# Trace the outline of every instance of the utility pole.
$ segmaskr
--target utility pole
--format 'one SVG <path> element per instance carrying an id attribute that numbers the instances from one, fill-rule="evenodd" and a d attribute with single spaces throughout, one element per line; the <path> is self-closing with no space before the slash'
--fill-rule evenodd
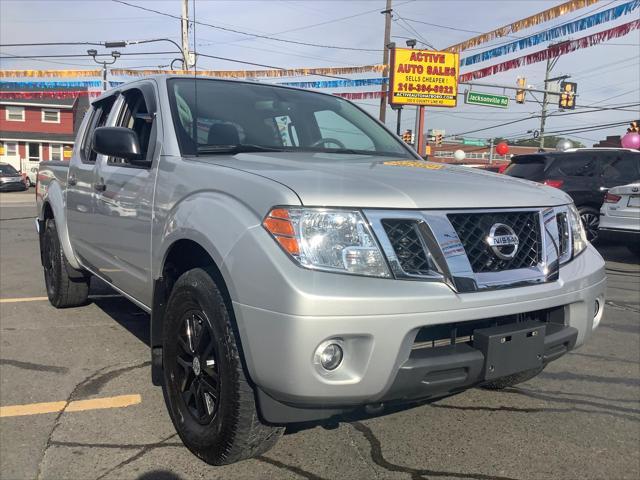
<path id="1" fill-rule="evenodd" d="M 547 114 L 547 108 L 549 101 L 548 84 L 552 81 L 558 80 L 558 78 L 569 78 L 565 76 L 554 78 L 550 78 L 551 71 L 552 71 L 559 59 L 559 50 L 555 49 L 558 54 L 555 58 L 548 58 L 546 64 L 546 68 L 544 86 L 544 93 L 541 116 L 540 133 L 540 148 L 543 149 L 545 144 L 544 131 Z M 549 45 L 548 50 L 551 50 L 564 42 Z"/>
<path id="2" fill-rule="evenodd" d="M 388 46 L 390 42 L 391 25 L 392 15 L 392 0 L 386 0 L 386 8 L 381 13 L 385 14 L 385 28 L 384 35 L 383 58 L 384 69 L 383 70 L 383 77 L 389 78 L 389 50 Z M 382 123 L 385 123 L 386 115 L 387 92 L 388 88 L 387 84 L 383 83 L 381 87 L 381 94 L 379 118 Z"/>
<path id="3" fill-rule="evenodd" d="M 550 58 L 548 58 L 546 64 L 546 68 L 544 86 L 545 93 L 543 99 L 541 117 L 540 130 L 539 128 L 540 135 L 540 139 L 539 143 L 540 149 L 544 149 L 544 145 L 545 141 L 544 136 L 544 130 L 546 121 L 548 101 L 548 95 L 546 91 L 548 88 L 548 84 L 551 71 L 555 62 Z"/>
<path id="4" fill-rule="evenodd" d="M 493 136 L 490 140 L 490 149 L 489 160 L 489 164 L 492 164 L 493 160 L 494 144 L 494 139 Z"/>
<path id="5" fill-rule="evenodd" d="M 189 40 L 188 31 L 189 23 L 188 4 L 188 0 L 182 0 L 181 30 L 182 47 L 183 61 L 184 68 L 188 71 L 190 65 Z"/>

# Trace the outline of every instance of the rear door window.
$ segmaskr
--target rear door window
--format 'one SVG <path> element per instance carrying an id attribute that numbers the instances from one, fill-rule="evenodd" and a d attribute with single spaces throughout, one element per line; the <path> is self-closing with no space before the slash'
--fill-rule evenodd
<path id="1" fill-rule="evenodd" d="M 639 169 L 640 159 L 640 155 L 625 152 L 605 156 L 602 160 L 602 176 L 603 180 L 608 186 L 621 185 L 631 183 L 640 178 Z"/>
<path id="2" fill-rule="evenodd" d="M 595 157 L 591 155 L 577 154 L 570 154 L 570 155 L 558 157 L 554 163 L 548 174 L 549 177 L 557 176 L 560 177 L 593 177 L 597 175 L 597 162 Z"/>
<path id="3" fill-rule="evenodd" d="M 112 107 L 115 101 L 115 95 L 94 104 L 90 112 L 91 116 L 81 148 L 80 155 L 81 161 L 84 163 L 95 163 L 98 154 L 93 150 L 93 133 L 96 128 L 101 127 L 105 125 Z"/>

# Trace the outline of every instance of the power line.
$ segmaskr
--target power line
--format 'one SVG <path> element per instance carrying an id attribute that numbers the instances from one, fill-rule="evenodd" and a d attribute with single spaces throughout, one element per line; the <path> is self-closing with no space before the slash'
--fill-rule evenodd
<path id="1" fill-rule="evenodd" d="M 446 137 L 462 136 L 467 134 L 480 132 L 514 124 L 517 123 L 538 118 L 541 118 L 541 115 L 537 115 L 533 116 L 529 116 L 514 120 L 497 124 L 490 126 L 477 129 L 455 134 L 450 135 L 446 135 Z M 547 115 L 550 117 L 560 118 L 565 116 L 569 116 L 573 115 L 590 113 L 603 110 L 608 110 L 608 108 L 596 108 L 589 111 L 584 111 L 563 113 L 562 115 Z M 635 104 L 629 104 L 624 106 L 635 106 L 640 105 L 640 102 Z"/>
<path id="2" fill-rule="evenodd" d="M 89 56 L 86 54 L 58 54 L 56 55 L 29 55 L 4 57 L 0 57 L 0 59 L 5 59 L 9 58 L 16 59 L 29 59 L 52 58 L 86 58 Z M 165 55 L 174 54 L 180 52 L 163 51 L 165 52 L 136 52 L 120 53 L 121 56 L 130 56 L 153 55 Z M 110 53 L 105 53 L 96 55 L 98 57 L 104 56 L 111 57 Z"/>
<path id="3" fill-rule="evenodd" d="M 280 70 L 289 70 L 289 68 L 280 67 L 269 65 L 251 62 L 243 61 L 235 59 L 199 53 L 196 55 L 203 57 L 244 64 L 256 66 L 273 69 Z M 348 78 L 345 77 L 335 76 L 324 74 L 315 73 L 311 75 L 313 75 L 344 80 Z"/>
<path id="4" fill-rule="evenodd" d="M 14 47 L 37 46 L 59 46 L 80 45 L 103 46 L 105 42 L 40 42 L 38 43 L 24 43 L 4 44 L 0 44 L 0 47 Z"/>
<path id="5" fill-rule="evenodd" d="M 194 20 L 190 20 L 190 23 L 204 26 L 228 32 L 274 41 L 313 47 L 344 50 L 367 52 L 380 52 L 380 49 L 369 49 L 332 45 L 325 45 L 286 39 L 265 35 L 246 32 L 239 30 Z M 180 19 L 180 17 L 164 12 L 137 5 L 131 4 L 122 0 L 110 0 L 113 2 L 125 5 L 134 8 L 165 16 L 176 19 Z"/>

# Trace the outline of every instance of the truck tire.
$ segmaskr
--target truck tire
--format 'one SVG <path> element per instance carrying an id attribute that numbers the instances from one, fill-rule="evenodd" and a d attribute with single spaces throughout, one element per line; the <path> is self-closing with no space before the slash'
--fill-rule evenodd
<path id="1" fill-rule="evenodd" d="M 164 380 L 163 385 L 164 398 L 172 421 L 185 446 L 198 457 L 212 465 L 229 464 L 259 455 L 270 449 L 284 432 L 284 428 L 264 425 L 258 417 L 254 392 L 244 373 L 236 336 L 231 321 L 229 309 L 211 274 L 199 267 L 186 272 L 179 277 L 172 289 L 164 318 L 163 359 Z"/>
<path id="2" fill-rule="evenodd" d="M 529 380 L 535 377 L 543 371 L 544 367 L 545 366 L 537 368 L 523 371 L 487 382 L 481 385 L 484 388 L 490 390 L 499 390 L 510 387 Z"/>
<path id="3" fill-rule="evenodd" d="M 89 293 L 90 277 L 87 273 L 76 270 L 69 263 L 62 249 L 54 218 L 46 219 L 42 245 L 42 258 L 47 295 L 50 302 L 55 308 L 63 308 L 79 306 L 86 303 Z"/>

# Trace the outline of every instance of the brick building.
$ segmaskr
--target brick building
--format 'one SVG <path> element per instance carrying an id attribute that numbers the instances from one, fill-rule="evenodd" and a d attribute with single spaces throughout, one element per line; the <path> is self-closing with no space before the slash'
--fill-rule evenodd
<path id="1" fill-rule="evenodd" d="M 84 94 L 61 98 L 20 98 L 5 94 L 0 99 L 0 162 L 11 163 L 15 168 L 30 174 L 41 160 L 69 160 L 76 133 L 88 106 L 88 96 Z"/>

